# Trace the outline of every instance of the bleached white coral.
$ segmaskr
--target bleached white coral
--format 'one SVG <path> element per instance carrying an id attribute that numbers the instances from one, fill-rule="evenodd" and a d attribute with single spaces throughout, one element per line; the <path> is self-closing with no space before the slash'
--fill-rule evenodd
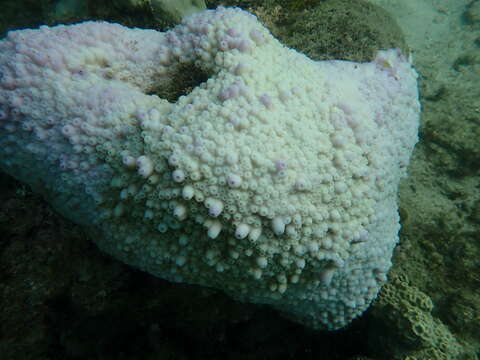
<path id="1" fill-rule="evenodd" d="M 342 61 L 316 62 L 282 45 L 251 15 L 239 9 L 218 8 L 187 17 L 181 25 L 166 33 L 95 22 L 11 32 L 0 44 L 0 167 L 45 195 L 58 210 L 73 221 L 85 225 L 100 248 L 119 259 L 162 278 L 216 287 L 241 300 L 272 305 L 310 327 L 340 328 L 366 309 L 386 279 L 399 228 L 395 193 L 417 139 L 419 108 L 415 70 L 397 50 L 381 51 L 374 62 L 362 64 Z M 173 103 L 150 94 L 156 89 L 171 86 L 187 62 L 208 73 L 209 79 Z"/>

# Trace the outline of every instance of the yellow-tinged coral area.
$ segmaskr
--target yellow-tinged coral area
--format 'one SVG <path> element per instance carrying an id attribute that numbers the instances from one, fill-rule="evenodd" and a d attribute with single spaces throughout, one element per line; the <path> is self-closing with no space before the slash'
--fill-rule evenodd
<path id="1" fill-rule="evenodd" d="M 411 284 L 405 275 L 397 275 L 388 282 L 382 289 L 373 308 L 374 316 L 382 317 L 392 333 L 397 334 L 397 338 L 390 345 L 389 353 L 395 353 L 397 357 L 403 353 L 403 360 L 444 360 L 455 359 L 464 354 L 462 346 L 441 321 L 432 315 L 433 305 L 431 298 Z M 414 349 L 409 351 L 405 349 Z"/>

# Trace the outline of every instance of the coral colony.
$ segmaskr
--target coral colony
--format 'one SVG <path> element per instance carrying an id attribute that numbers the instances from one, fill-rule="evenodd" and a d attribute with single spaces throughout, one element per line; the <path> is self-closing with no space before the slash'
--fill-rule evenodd
<path id="1" fill-rule="evenodd" d="M 415 73 L 409 61 L 397 50 L 380 51 L 373 62 L 315 61 L 281 44 L 252 15 L 237 8 L 217 8 L 186 17 L 181 24 L 167 32 L 126 28 L 117 24 L 94 22 L 10 32 L 0 43 L 0 168 L 39 192 L 62 214 L 85 228 L 100 248 L 122 261 L 165 279 L 219 288 L 238 300 L 272 305 L 295 320 L 313 328 L 338 329 L 366 310 L 385 281 L 400 226 L 396 199 L 399 180 L 404 176 L 417 136 L 420 110 Z M 160 89 L 174 86 L 187 63 L 206 73 L 209 78 L 172 103 L 154 94 Z"/>

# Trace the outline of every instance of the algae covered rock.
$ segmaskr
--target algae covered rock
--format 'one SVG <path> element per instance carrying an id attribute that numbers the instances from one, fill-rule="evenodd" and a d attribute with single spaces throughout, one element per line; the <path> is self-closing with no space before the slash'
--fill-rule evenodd
<path id="1" fill-rule="evenodd" d="M 405 55 L 409 53 L 402 31 L 391 14 L 382 8 L 364 0 L 352 1 L 338 0 L 316 1 L 286 1 L 282 0 L 244 1 L 226 0 L 228 1 L 206 1 L 209 6 L 221 4 L 240 6 L 253 12 L 267 26 L 274 36 L 278 37 L 285 45 L 301 51 L 311 58 L 317 60 L 338 59 L 361 62 L 367 62 L 373 59 L 378 50 L 394 48 L 400 48 Z"/>

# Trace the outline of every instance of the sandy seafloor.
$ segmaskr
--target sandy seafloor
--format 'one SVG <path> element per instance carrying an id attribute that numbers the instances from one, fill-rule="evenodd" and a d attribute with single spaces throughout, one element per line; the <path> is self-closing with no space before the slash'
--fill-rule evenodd
<path id="1" fill-rule="evenodd" d="M 168 283 L 127 267 L 101 253 L 86 238 L 80 229 L 58 216 L 45 202 L 26 187 L 3 175 L 0 181 L 0 359 L 326 359 L 404 359 L 478 359 L 480 355 L 480 1 L 461 0 L 369 0 L 389 10 L 404 31 L 418 73 L 422 107 L 420 141 L 414 152 L 409 171 L 410 175 L 400 186 L 400 211 L 402 219 L 401 243 L 396 250 L 389 282 L 369 311 L 345 330 L 334 332 L 315 332 L 285 320 L 266 307 L 236 303 L 214 290 Z M 34 9 L 17 16 L 34 16 L 47 1 L 36 2 L 27 0 L 24 5 Z M 0 21 L 15 21 L 0 14 Z"/>

